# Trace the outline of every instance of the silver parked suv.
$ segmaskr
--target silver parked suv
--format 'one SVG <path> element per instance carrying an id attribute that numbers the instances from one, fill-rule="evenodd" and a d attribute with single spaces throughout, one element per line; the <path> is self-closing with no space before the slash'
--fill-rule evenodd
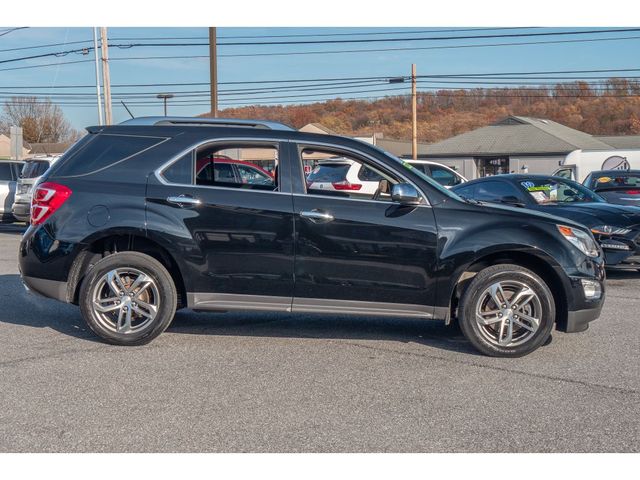
<path id="1" fill-rule="evenodd" d="M 33 188 L 42 176 L 61 156 L 40 156 L 31 158 L 25 161 L 20 175 L 17 184 L 15 195 L 15 200 L 12 207 L 13 216 L 19 221 L 28 223 L 30 220 L 30 208 Z"/>

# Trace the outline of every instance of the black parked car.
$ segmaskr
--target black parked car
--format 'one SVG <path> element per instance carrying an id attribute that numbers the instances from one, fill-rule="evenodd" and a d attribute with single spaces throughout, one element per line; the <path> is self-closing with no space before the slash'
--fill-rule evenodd
<path id="1" fill-rule="evenodd" d="M 589 230 L 572 221 L 501 206 L 487 207 L 463 200 L 409 165 L 375 147 L 342 137 L 301 133 L 282 125 L 261 122 L 214 119 L 145 118 L 105 127 L 94 127 L 49 170 L 33 196 L 32 223 L 21 241 L 19 264 L 24 283 L 34 292 L 78 305 L 92 330 L 109 343 L 128 345 L 145 344 L 166 329 L 179 307 L 213 311 L 248 310 L 401 316 L 459 322 L 468 340 L 483 353 L 498 356 L 520 356 L 535 350 L 547 340 L 554 325 L 567 332 L 583 331 L 599 315 L 604 298 L 604 271 L 602 254 Z M 306 184 L 303 166 L 316 159 L 337 156 L 356 161 L 380 175 L 379 188 L 366 199 L 350 184 L 326 191 Z M 240 181 L 233 176 L 201 174 L 212 170 L 217 157 L 249 162 L 275 173 L 271 182 Z"/>
<path id="2" fill-rule="evenodd" d="M 534 210 L 573 220 L 588 227 L 595 236 L 604 251 L 606 267 L 614 269 L 640 269 L 640 208 L 612 204 L 590 190 L 571 180 L 553 176 L 535 175 L 509 174 L 478 179 L 452 189 L 462 197 L 481 201 L 508 204 Z"/>
<path id="3" fill-rule="evenodd" d="M 606 200 L 607 202 L 616 204 L 637 206 L 640 207 L 640 170 L 628 170 L 624 171 L 616 170 L 610 170 L 608 171 L 595 171 L 589 174 L 583 183 L 588 188 L 595 192 Z"/>

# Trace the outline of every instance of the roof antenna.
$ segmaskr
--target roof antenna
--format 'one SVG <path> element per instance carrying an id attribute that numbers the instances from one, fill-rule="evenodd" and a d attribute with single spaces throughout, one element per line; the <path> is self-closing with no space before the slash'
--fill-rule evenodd
<path id="1" fill-rule="evenodd" d="M 131 111 L 130 110 L 124 102 L 124 101 L 121 100 L 121 103 L 127 111 L 133 120 L 135 118 Z"/>

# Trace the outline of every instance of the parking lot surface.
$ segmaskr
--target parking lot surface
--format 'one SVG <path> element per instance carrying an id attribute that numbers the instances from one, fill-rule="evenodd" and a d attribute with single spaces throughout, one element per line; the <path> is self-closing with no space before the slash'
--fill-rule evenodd
<path id="1" fill-rule="evenodd" d="M 0 451 L 88 452 L 176 452 L 449 452 L 640 452 L 640 273 L 610 273 L 603 315 L 586 332 L 575 334 L 554 333 L 550 344 L 521 359 L 495 359 L 478 355 L 455 328 L 423 320 L 247 313 L 208 314 L 180 311 L 171 327 L 150 345 L 139 347 L 116 347 L 101 343 L 86 327 L 76 307 L 29 295 L 21 285 L 16 258 L 22 228 L 16 225 L 0 225 Z"/>

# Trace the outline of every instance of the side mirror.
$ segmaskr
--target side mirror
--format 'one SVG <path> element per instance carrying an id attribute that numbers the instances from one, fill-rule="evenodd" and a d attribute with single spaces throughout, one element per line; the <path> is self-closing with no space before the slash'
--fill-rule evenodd
<path id="1" fill-rule="evenodd" d="M 406 183 L 400 183 L 393 185 L 391 191 L 391 197 L 393 202 L 399 203 L 403 205 L 419 205 L 423 203 L 422 197 L 415 187 L 413 185 Z"/>
<path id="2" fill-rule="evenodd" d="M 506 204 L 518 207 L 525 207 L 525 204 L 515 196 L 508 195 L 501 198 L 500 202 Z"/>

